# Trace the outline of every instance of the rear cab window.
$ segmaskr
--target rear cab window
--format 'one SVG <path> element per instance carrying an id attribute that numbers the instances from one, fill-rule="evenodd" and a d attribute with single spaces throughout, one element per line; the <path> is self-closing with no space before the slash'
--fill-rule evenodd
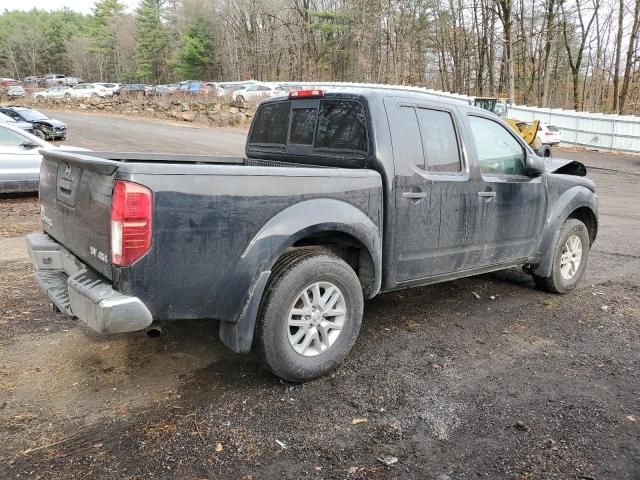
<path id="1" fill-rule="evenodd" d="M 337 155 L 344 158 L 365 158 L 368 153 L 368 132 L 366 111 L 362 102 L 358 99 L 334 97 L 330 98 L 325 97 L 319 99 L 289 100 L 264 103 L 258 110 L 250 132 L 247 150 L 249 156 L 259 156 L 264 153 L 277 152 L 299 156 L 324 157 Z"/>

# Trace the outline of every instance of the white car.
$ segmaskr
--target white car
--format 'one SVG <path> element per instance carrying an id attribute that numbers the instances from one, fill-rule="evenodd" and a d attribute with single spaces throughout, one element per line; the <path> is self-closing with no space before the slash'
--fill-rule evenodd
<path id="1" fill-rule="evenodd" d="M 14 126 L 4 123 L 0 123 L 0 193 L 31 192 L 38 192 L 40 168 L 42 157 L 39 149 L 49 149 L 76 151 L 89 151 L 84 148 L 65 145 L 55 146 L 41 139 Z"/>
<path id="2" fill-rule="evenodd" d="M 558 127 L 546 123 L 540 122 L 537 136 L 542 144 L 549 145 L 558 145 L 561 141 L 561 133 Z"/>
<path id="3" fill-rule="evenodd" d="M 64 94 L 65 98 L 70 98 L 107 97 L 113 96 L 113 92 L 99 84 L 83 83 L 75 86 L 67 90 Z"/>
<path id="4" fill-rule="evenodd" d="M 94 84 L 95 85 L 99 85 L 112 92 L 112 94 L 117 94 L 120 90 L 122 88 L 122 84 L 118 83 L 103 83 L 99 82 Z"/>
<path id="5" fill-rule="evenodd" d="M 279 86 L 267 84 L 255 84 L 243 89 L 234 91 L 232 95 L 232 100 L 243 103 L 250 100 L 259 100 L 268 97 L 272 97 L 286 95 L 287 93 L 286 89 Z"/>
<path id="6" fill-rule="evenodd" d="M 222 96 L 231 95 L 235 93 L 245 89 L 256 84 L 255 81 L 250 80 L 248 81 L 220 82 L 209 82 L 215 85 L 214 86 L 217 96 Z"/>
<path id="7" fill-rule="evenodd" d="M 43 91 L 32 93 L 32 97 L 37 100 L 43 100 L 46 98 L 62 98 L 69 89 L 68 87 L 60 86 L 56 86 L 58 87 L 53 87 Z"/>

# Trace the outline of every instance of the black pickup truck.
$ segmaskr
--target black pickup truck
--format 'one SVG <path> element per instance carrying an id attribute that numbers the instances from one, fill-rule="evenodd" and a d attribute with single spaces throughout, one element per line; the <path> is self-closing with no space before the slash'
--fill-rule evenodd
<path id="1" fill-rule="evenodd" d="M 363 301 L 380 293 L 519 266 L 530 272 L 538 286 L 559 294 L 572 290 L 583 276 L 589 252 L 597 233 L 597 195 L 582 163 L 540 159 L 506 124 L 489 112 L 422 93 L 390 89 L 356 88 L 338 91 L 304 90 L 264 101 L 258 108 L 248 136 L 244 158 L 120 153 L 72 153 L 44 151 L 40 181 L 41 216 L 44 232 L 26 237 L 39 283 L 59 310 L 77 317 L 97 332 L 116 333 L 149 329 L 153 322 L 186 319 L 219 319 L 219 337 L 234 352 L 258 351 L 267 367 L 281 378 L 301 382 L 328 373 L 348 354 L 358 335 L 363 314 Z"/>

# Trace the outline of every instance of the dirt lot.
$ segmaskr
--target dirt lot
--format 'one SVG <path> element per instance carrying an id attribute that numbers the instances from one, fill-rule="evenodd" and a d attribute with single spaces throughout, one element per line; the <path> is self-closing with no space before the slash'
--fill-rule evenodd
<path id="1" fill-rule="evenodd" d="M 46 296 L 37 290 L 28 261 L 19 247 L 16 254 L 0 252 L 0 459 L 0 478 L 67 478 L 394 479 L 639 479 L 640 469 L 640 159 L 587 152 L 561 152 L 586 161 L 599 188 L 601 225 L 584 283 L 571 295 L 557 296 L 536 291 L 527 275 L 515 270 L 380 296 L 366 304 L 363 329 L 353 353 L 333 375 L 302 385 L 286 384 L 260 369 L 254 357 L 231 354 L 217 340 L 217 325 L 205 321 L 168 324 L 162 337 L 153 340 L 141 334 L 101 337 L 50 309 Z M 18 245 L 16 238 L 38 227 L 36 198 L 0 199 L 0 245 Z M 206 150 L 205 136 L 214 148 L 229 141 L 229 132 L 186 128 L 179 140 Z M 101 148 L 99 142 L 135 142 L 135 127 L 110 130 L 116 139 L 92 134 L 91 138 L 71 135 L 70 141 Z M 175 127 L 148 123 L 147 132 L 163 132 L 161 137 L 146 136 L 144 142 L 163 150 L 165 139 L 176 135 Z M 65 121 L 92 124 L 83 116 L 69 116 Z M 389 455 L 399 460 L 390 467 L 379 460 Z"/>

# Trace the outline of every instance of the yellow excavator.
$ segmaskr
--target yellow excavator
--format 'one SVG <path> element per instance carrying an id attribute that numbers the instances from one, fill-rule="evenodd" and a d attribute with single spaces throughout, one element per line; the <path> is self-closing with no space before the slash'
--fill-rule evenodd
<path id="1" fill-rule="evenodd" d="M 474 102 L 474 106 L 487 110 L 499 116 L 519 135 L 523 138 L 525 142 L 533 148 L 539 156 L 546 157 L 551 157 L 551 149 L 549 145 L 543 145 L 537 136 L 540 122 L 539 120 L 534 120 L 530 123 L 525 122 L 507 117 L 508 109 L 508 105 L 506 99 L 491 97 L 475 97 Z"/>

